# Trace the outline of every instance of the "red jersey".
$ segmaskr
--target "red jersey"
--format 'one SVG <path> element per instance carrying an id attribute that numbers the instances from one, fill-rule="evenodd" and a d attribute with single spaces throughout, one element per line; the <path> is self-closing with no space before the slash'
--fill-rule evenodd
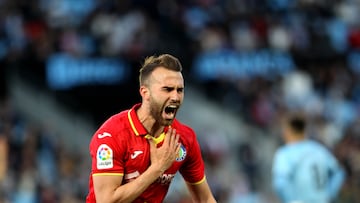
<path id="1" fill-rule="evenodd" d="M 150 147 L 147 139 L 148 133 L 137 117 L 136 110 L 141 106 L 137 103 L 133 108 L 119 113 L 108 119 L 95 133 L 90 143 L 90 153 L 92 160 L 92 168 L 89 180 L 89 193 L 86 200 L 87 203 L 96 203 L 92 177 L 97 176 L 106 175 L 123 176 L 123 180 L 121 184 L 125 184 L 141 175 L 150 165 Z M 193 130 L 189 127 L 181 123 L 175 119 L 171 126 L 180 136 L 181 147 L 178 155 L 172 166 L 135 200 L 134 203 L 155 203 L 162 202 L 168 190 L 170 183 L 178 170 L 185 180 L 191 184 L 200 184 L 205 180 L 204 167 L 204 163 L 201 155 L 200 148 Z M 164 133 L 154 140 L 158 143 L 163 141 L 165 135 Z"/>

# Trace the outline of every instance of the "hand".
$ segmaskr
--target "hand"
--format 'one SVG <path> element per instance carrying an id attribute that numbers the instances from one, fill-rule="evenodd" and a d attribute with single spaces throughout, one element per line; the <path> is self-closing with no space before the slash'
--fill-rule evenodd
<path id="1" fill-rule="evenodd" d="M 170 167 L 175 160 L 180 150 L 179 135 L 177 134 L 175 129 L 169 128 L 165 136 L 163 144 L 158 149 L 155 142 L 151 139 L 149 141 L 150 147 L 150 151 L 151 165 L 158 167 L 158 168 L 162 173 Z"/>

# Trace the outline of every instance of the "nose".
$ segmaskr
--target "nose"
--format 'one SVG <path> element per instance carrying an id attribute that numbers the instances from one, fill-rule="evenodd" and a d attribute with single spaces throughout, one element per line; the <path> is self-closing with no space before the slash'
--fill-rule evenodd
<path id="1" fill-rule="evenodd" d="M 180 93 L 176 90 L 175 90 L 171 92 L 170 99 L 172 102 L 179 102 L 181 98 L 182 94 L 183 93 Z"/>

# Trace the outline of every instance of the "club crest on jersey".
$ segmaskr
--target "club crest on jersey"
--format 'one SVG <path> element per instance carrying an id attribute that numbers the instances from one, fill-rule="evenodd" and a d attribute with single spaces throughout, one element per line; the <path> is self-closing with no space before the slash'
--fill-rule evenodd
<path id="1" fill-rule="evenodd" d="M 105 144 L 101 144 L 98 148 L 96 156 L 97 156 L 97 169 L 108 169 L 113 167 L 113 152 L 111 148 L 107 145 Z"/>
<path id="2" fill-rule="evenodd" d="M 185 159 L 187 152 L 185 147 L 183 147 L 185 146 L 181 144 L 179 152 L 176 158 L 176 161 L 179 162 L 183 161 Z"/>

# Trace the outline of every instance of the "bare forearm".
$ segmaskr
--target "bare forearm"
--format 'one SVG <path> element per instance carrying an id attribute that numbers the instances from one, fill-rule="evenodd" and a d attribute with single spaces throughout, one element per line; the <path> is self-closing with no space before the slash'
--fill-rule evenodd
<path id="1" fill-rule="evenodd" d="M 206 199 L 197 199 L 193 198 L 192 201 L 194 203 L 217 203 L 213 196 L 209 197 L 211 196 L 207 197 Z"/>
<path id="2" fill-rule="evenodd" d="M 192 202 L 195 203 L 216 203 L 216 201 L 212 193 L 206 180 L 202 183 L 197 185 L 187 184 L 187 186 L 189 190 L 192 197 Z"/>

